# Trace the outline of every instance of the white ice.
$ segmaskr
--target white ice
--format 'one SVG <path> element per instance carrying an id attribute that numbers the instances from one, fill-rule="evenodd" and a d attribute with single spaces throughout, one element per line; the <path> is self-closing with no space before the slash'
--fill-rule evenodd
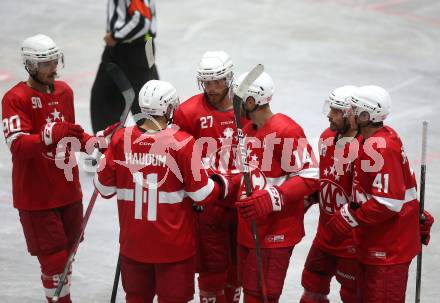
<path id="1" fill-rule="evenodd" d="M 288 114 L 303 126 L 307 135 L 315 141 L 328 123 L 321 111 L 323 100 L 333 88 L 346 84 L 377 84 L 390 89 L 393 101 L 392 113 L 387 121 L 401 136 L 413 167 L 418 175 L 420 170 L 421 126 L 423 120 L 429 121 L 426 207 L 440 220 L 440 142 L 440 106 L 437 99 L 440 95 L 440 2 L 433 0 L 410 1 L 346 0 L 225 0 L 221 1 L 193 0 L 157 0 L 158 17 L 157 62 L 161 78 L 174 83 L 183 99 L 198 92 L 195 79 L 195 69 L 202 53 L 207 50 L 223 49 L 231 54 L 238 73 L 247 71 L 257 63 L 263 63 L 276 82 L 276 94 L 272 104 L 275 111 Z M 20 61 L 19 50 L 21 42 L 25 37 L 38 33 L 44 33 L 50 36 L 64 49 L 66 61 L 62 76 L 74 89 L 77 121 L 90 132 L 89 96 L 103 47 L 106 1 L 29 0 L 13 1 L 2 0 L 0 15 L 1 24 L 0 91 L 1 96 L 18 81 L 25 79 L 26 74 Z M 44 302 L 37 260 L 27 254 L 17 211 L 12 207 L 11 184 L 11 158 L 6 144 L 0 140 L 0 302 Z M 74 265 L 72 296 L 75 302 L 109 302 L 118 249 L 117 243 L 118 225 L 115 202 L 98 199 Z M 307 235 L 294 251 L 280 302 L 298 302 L 301 293 L 300 278 L 305 258 L 315 233 L 318 212 L 316 208 L 306 214 L 305 223 Z M 439 302 L 440 260 L 440 222 L 433 226 L 431 245 L 424 249 L 422 289 L 422 302 Z M 82 172 L 81 179 L 86 206 L 92 192 L 91 177 Z M 415 262 L 413 262 L 408 282 L 407 303 L 414 300 L 415 278 Z M 340 302 L 337 283 L 333 283 L 330 297 L 332 302 Z M 123 303 L 123 291 L 120 287 L 118 301 Z"/>

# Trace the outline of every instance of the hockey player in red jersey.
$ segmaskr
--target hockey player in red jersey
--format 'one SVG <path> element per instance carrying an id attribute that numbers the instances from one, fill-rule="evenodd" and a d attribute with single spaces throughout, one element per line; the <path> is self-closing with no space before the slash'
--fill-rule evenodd
<path id="1" fill-rule="evenodd" d="M 419 219 L 419 204 L 417 200 L 416 181 L 404 151 L 402 143 L 397 133 L 390 127 L 382 123 L 390 112 L 391 100 L 387 91 L 380 87 L 371 85 L 358 88 L 353 94 L 351 100 L 354 117 L 363 138 L 363 143 L 359 149 L 359 154 L 354 164 L 352 203 L 344 205 L 328 222 L 325 237 L 334 243 L 338 243 L 354 231 L 359 266 L 358 277 L 359 302 L 370 303 L 386 302 L 391 303 L 404 303 L 410 261 L 419 253 L 421 246 L 421 229 Z M 429 229 L 434 221 L 428 212 L 424 212 L 430 219 L 422 225 L 422 230 L 429 235 Z"/>
<path id="2" fill-rule="evenodd" d="M 215 162 L 215 169 L 224 174 L 234 173 L 227 164 L 222 165 L 217 156 L 222 153 L 214 153 L 223 147 L 227 147 L 237 143 L 237 134 L 235 125 L 230 91 L 233 78 L 233 64 L 228 54 L 223 51 L 208 51 L 203 55 L 198 68 L 197 77 L 199 86 L 204 92 L 194 96 L 183 103 L 176 112 L 174 123 L 197 139 L 202 138 L 208 142 L 212 139 L 215 147 L 211 149 L 206 147 L 202 150 L 202 156 L 208 168 L 209 163 Z M 237 279 L 236 260 L 236 231 L 237 221 L 235 209 L 220 202 L 207 205 L 196 217 L 197 241 L 198 252 L 197 263 L 197 269 L 199 273 L 198 282 L 201 302 L 220 303 L 239 303 L 241 290 Z M 233 156 L 229 157 L 232 162 Z"/>
<path id="3" fill-rule="evenodd" d="M 243 98 L 243 106 L 247 115 L 251 118 L 252 122 L 242 129 L 246 136 L 248 158 L 253 191 L 250 197 L 244 197 L 235 203 L 239 213 L 238 240 L 240 276 L 243 284 L 244 301 L 248 303 L 263 302 L 262 291 L 259 285 L 255 245 L 249 220 L 256 220 L 257 231 L 261 246 L 261 253 L 264 277 L 267 293 L 268 302 L 278 302 L 283 286 L 290 259 L 294 246 L 301 240 L 304 235 L 303 219 L 304 215 L 304 197 L 309 195 L 318 189 L 318 171 L 311 147 L 308 143 L 302 128 L 290 118 L 282 114 L 273 114 L 269 104 L 275 89 L 272 79 L 267 73 L 263 73 L 252 84 Z M 236 86 L 240 85 L 246 74 L 238 79 Z M 240 192 L 245 194 L 244 186 Z"/>
<path id="4" fill-rule="evenodd" d="M 327 295 L 330 291 L 330 282 L 334 275 L 341 286 L 340 293 L 341 301 L 345 303 L 356 303 L 356 275 L 357 265 L 355 251 L 355 245 L 351 236 L 347 236 L 339 245 L 326 242 L 322 235 L 328 221 L 333 213 L 351 201 L 351 197 L 353 169 L 353 162 L 356 158 L 359 139 L 357 127 L 351 124 L 349 118 L 351 107 L 350 98 L 356 87 L 352 86 L 342 86 L 332 91 L 325 103 L 325 111 L 331 125 L 321 134 L 319 144 L 319 172 L 320 176 L 319 199 L 320 216 L 316 235 L 307 257 L 302 275 L 302 284 L 304 291 L 300 303 L 328 303 Z"/>
<path id="5" fill-rule="evenodd" d="M 59 68 L 63 66 L 63 54 L 51 38 L 40 34 L 28 38 L 23 41 L 21 52 L 23 63 L 29 75 L 27 81 L 18 83 L 4 95 L 2 103 L 2 116 L 4 137 L 12 155 L 13 167 L 12 172 L 13 204 L 18 210 L 29 253 L 37 257 L 41 268 L 41 278 L 47 300 L 51 301 L 71 247 L 79 235 L 83 215 L 82 194 L 78 176 L 78 168 L 75 162 L 72 169 L 72 179 L 68 178 L 63 169 L 57 167 L 55 160 L 69 158 L 74 161 L 73 155 L 65 148 L 62 153 L 55 154 L 58 142 L 67 138 L 75 140 L 84 147 L 88 139 L 93 138 L 85 133 L 80 125 L 75 124 L 75 119 L 72 89 L 64 82 L 55 80 Z M 62 303 L 70 302 L 70 274 L 58 300 Z M 110 132 L 104 131 L 104 136 Z"/>
<path id="6" fill-rule="evenodd" d="M 166 127 L 172 120 L 174 111 L 178 104 L 178 99 L 175 88 L 169 82 L 152 80 L 144 85 L 139 94 L 139 103 L 142 113 L 147 115 L 141 126 L 135 126 L 117 131 L 102 159 L 94 181 L 101 195 L 107 198 L 117 194 L 120 229 L 120 250 L 122 282 L 128 303 L 140 303 L 151 302 L 157 293 L 159 303 L 174 303 L 187 302 L 193 298 L 194 290 L 194 258 L 195 252 L 192 201 L 203 206 L 212 201 L 226 198 L 227 192 L 232 193 L 232 183 L 220 175 L 208 176 L 199 158 L 192 158 L 195 141 L 193 137 L 174 126 Z"/>

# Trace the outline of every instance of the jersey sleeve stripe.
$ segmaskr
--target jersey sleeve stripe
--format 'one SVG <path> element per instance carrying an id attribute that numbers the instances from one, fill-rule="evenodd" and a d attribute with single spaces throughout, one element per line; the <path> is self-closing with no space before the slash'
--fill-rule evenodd
<path id="1" fill-rule="evenodd" d="M 275 178 L 266 177 L 267 186 L 279 186 L 285 182 L 287 180 L 288 176 L 283 176 Z"/>
<path id="2" fill-rule="evenodd" d="M 94 184 L 96 188 L 100 193 L 102 196 L 107 197 L 108 197 L 116 193 L 116 187 L 112 186 L 106 186 L 102 184 L 99 180 L 98 174 L 96 172 L 94 179 Z"/>
<path id="3" fill-rule="evenodd" d="M 298 172 L 297 172 L 290 174 L 291 177 L 295 176 L 299 176 L 303 178 L 312 179 L 319 179 L 319 168 L 315 168 L 313 167 L 311 168 L 303 169 Z"/>
<path id="4" fill-rule="evenodd" d="M 183 200 L 185 196 L 185 191 L 183 190 L 179 190 L 181 191 L 171 192 L 162 192 L 164 191 L 159 192 L 159 204 L 170 204 L 181 203 Z"/>
<path id="5" fill-rule="evenodd" d="M 9 149 L 11 149 L 12 144 L 15 139 L 16 139 L 20 136 L 25 135 L 29 135 L 29 133 L 23 132 L 19 132 L 15 133 L 11 135 L 7 138 L 6 139 L 6 143 Z"/>
<path id="6" fill-rule="evenodd" d="M 117 188 L 117 198 L 118 200 L 129 201 L 134 201 L 134 191 L 131 189 Z"/>
<path id="7" fill-rule="evenodd" d="M 208 179 L 208 183 L 204 186 L 198 190 L 193 192 L 187 192 L 187 194 L 192 200 L 196 202 L 200 202 L 204 200 L 210 195 L 213 190 L 215 186 L 214 182 L 212 179 Z"/>
<path id="8" fill-rule="evenodd" d="M 396 212 L 400 212 L 400 211 L 405 203 L 410 202 L 416 199 L 417 199 L 417 192 L 415 187 L 409 189 L 407 189 L 405 193 L 405 196 L 403 200 L 388 198 L 377 196 L 372 196 L 377 202 L 385 206 L 389 209 Z"/>

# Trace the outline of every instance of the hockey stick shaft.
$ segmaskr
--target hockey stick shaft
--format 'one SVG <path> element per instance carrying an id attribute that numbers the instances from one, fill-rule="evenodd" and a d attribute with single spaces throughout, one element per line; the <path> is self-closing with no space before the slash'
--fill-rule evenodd
<path id="1" fill-rule="evenodd" d="M 133 89 L 129 81 L 123 72 L 116 64 L 112 63 L 108 63 L 106 67 L 107 72 L 120 90 L 124 98 L 125 103 L 125 107 L 123 112 L 120 117 L 121 127 L 124 125 L 131 107 L 133 103 L 135 98 L 135 94 Z M 57 288 L 52 299 L 53 302 L 58 302 L 59 296 L 61 292 L 63 287 L 70 268 L 74 260 L 77 250 L 82 239 L 90 216 L 97 198 L 99 192 L 95 189 L 89 203 L 85 213 L 83 219 L 80 230 L 80 234 L 72 248 L 62 274 L 59 281 Z"/>
<path id="2" fill-rule="evenodd" d="M 251 221 L 251 229 L 254 242 L 255 246 L 255 250 L 257 262 L 257 266 L 259 282 L 261 288 L 263 300 L 264 303 L 268 303 L 266 285 L 264 275 L 262 258 L 261 251 L 261 247 L 257 230 L 256 221 L 255 219 Z M 243 171 L 243 175 L 245 186 L 246 196 L 250 196 L 252 193 L 252 188 L 250 175 L 249 168 L 246 157 L 247 154 L 242 130 L 237 125 L 238 137 L 241 152 Z M 242 152 L 244 148 L 245 153 Z"/>
<path id="3" fill-rule="evenodd" d="M 240 154 L 239 161 L 242 168 L 246 194 L 249 197 L 252 193 L 252 188 L 249 167 L 247 160 L 247 153 L 244 134 L 242 130 L 241 121 L 241 111 L 243 100 L 242 98 L 249 87 L 263 71 L 264 67 L 260 64 L 250 71 L 237 89 L 233 98 L 233 105 L 238 137 L 239 145 L 238 149 Z M 264 303 L 268 303 L 266 285 L 264 276 L 261 251 L 261 247 L 257 231 L 256 220 L 251 220 L 251 230 L 255 245 L 259 283 L 261 288 L 263 301 Z"/>
<path id="4" fill-rule="evenodd" d="M 424 210 L 425 190 L 426 163 L 427 143 L 427 138 L 428 122 L 424 120 L 422 128 L 422 151 L 421 164 L 420 187 L 420 200 L 419 211 L 420 221 L 424 220 L 423 215 Z M 418 303 L 420 302 L 421 288 L 422 260 L 422 254 L 423 256 L 422 245 L 420 252 L 417 257 L 416 283 L 416 287 L 415 302 Z"/>
<path id="5" fill-rule="evenodd" d="M 84 234 L 85 228 L 87 224 L 91 214 L 93 208 L 97 198 L 98 192 L 96 188 L 93 193 L 89 203 L 86 211 L 84 215 L 80 229 L 80 234 L 72 248 L 60 279 L 56 290 L 54 295 L 52 299 L 53 302 L 58 302 L 59 296 L 66 280 L 70 267 L 72 264 L 78 248 L 82 238 Z"/>
<path id="6" fill-rule="evenodd" d="M 151 69 L 155 64 L 155 59 L 153 47 L 153 38 L 149 36 L 145 44 L 145 51 L 146 59 L 148 64 L 148 68 Z M 113 286 L 112 290 L 110 303 L 115 303 L 119 284 L 120 274 L 120 256 L 118 256 L 118 259 L 116 267 Z"/>
<path id="7" fill-rule="evenodd" d="M 119 284 L 120 272 L 120 256 L 119 254 L 115 273 L 115 274 L 113 286 L 111 298 L 110 302 L 113 303 L 117 302 L 116 301 L 117 292 Z"/>

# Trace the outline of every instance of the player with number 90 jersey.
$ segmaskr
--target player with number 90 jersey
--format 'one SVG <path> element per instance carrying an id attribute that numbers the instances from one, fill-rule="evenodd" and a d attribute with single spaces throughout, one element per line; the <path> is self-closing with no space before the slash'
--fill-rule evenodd
<path id="1" fill-rule="evenodd" d="M 2 105 L 2 114 L 3 130 L 7 144 L 11 151 L 13 164 L 12 178 L 14 207 L 23 210 L 40 210 L 61 207 L 81 200 L 82 196 L 77 165 L 72 165 L 73 180 L 68 182 L 63 170 L 57 167 L 55 161 L 55 146 L 47 147 L 41 143 L 40 133 L 45 123 L 58 122 L 68 122 L 75 123 L 72 89 L 64 81 L 54 81 L 53 91 L 49 93 L 39 91 L 31 87 L 24 82 L 20 82 L 4 95 Z M 35 144 L 30 145 L 22 140 L 23 136 L 35 136 Z"/>
<path id="2" fill-rule="evenodd" d="M 202 167 L 200 159 L 192 159 L 194 140 L 192 136 L 173 127 L 168 128 L 159 132 L 147 132 L 139 127 L 135 126 L 119 130 L 113 137 L 108 149 L 102 158 L 98 172 L 95 176 L 95 186 L 104 197 L 110 197 L 117 194 L 120 229 L 120 249 L 121 255 L 139 262 L 148 263 L 168 263 L 187 259 L 195 254 L 195 247 L 193 231 L 193 220 L 192 201 L 203 204 L 218 199 L 218 189 Z"/>

